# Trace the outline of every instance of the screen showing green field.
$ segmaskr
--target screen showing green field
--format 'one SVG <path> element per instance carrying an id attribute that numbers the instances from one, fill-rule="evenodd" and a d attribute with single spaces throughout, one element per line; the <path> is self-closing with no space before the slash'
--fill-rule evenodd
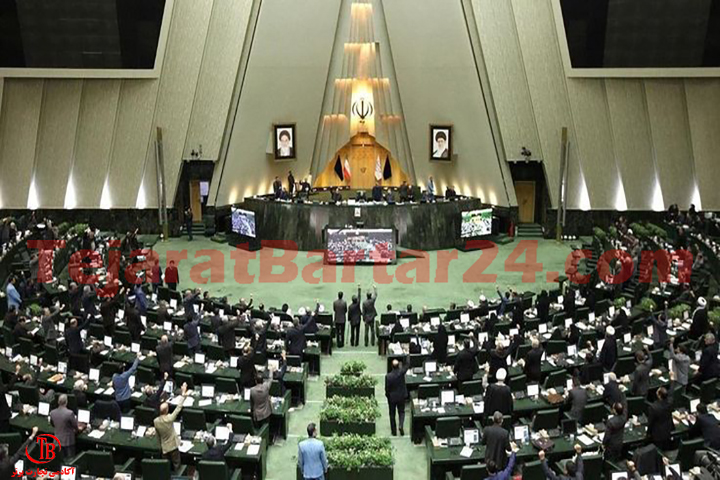
<path id="1" fill-rule="evenodd" d="M 461 228 L 461 238 L 469 238 L 490 235 L 492 232 L 492 209 L 483 209 L 464 212 L 461 213 L 462 217 Z"/>

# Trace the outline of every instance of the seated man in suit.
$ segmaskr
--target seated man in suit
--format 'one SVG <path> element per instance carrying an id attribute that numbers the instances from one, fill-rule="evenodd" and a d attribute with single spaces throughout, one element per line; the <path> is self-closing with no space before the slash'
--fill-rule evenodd
<path id="1" fill-rule="evenodd" d="M 207 449 L 202 455 L 202 460 L 209 461 L 225 462 L 225 455 L 232 445 L 233 431 L 232 423 L 228 423 L 227 426 L 229 433 L 228 439 L 222 445 L 218 445 L 216 439 L 213 435 L 208 435 L 205 440 Z"/>
<path id="2" fill-rule="evenodd" d="M 695 418 L 688 432 L 690 438 L 695 438 L 702 437 L 706 447 L 718 450 L 720 449 L 720 424 L 713 414 L 709 414 L 706 406 L 702 403 L 697 406 Z"/>

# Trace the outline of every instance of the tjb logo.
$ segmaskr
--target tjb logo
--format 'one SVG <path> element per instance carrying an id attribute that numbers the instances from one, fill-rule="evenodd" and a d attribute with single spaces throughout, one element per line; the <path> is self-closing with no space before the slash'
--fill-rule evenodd
<path id="1" fill-rule="evenodd" d="M 36 437 L 36 442 L 39 446 L 39 459 L 35 459 L 31 457 L 27 446 L 25 454 L 26 452 L 27 459 L 36 464 L 45 464 L 51 462 L 56 457 L 56 449 L 61 450 L 61 445 L 59 439 L 53 435 L 49 434 L 41 434 Z"/>

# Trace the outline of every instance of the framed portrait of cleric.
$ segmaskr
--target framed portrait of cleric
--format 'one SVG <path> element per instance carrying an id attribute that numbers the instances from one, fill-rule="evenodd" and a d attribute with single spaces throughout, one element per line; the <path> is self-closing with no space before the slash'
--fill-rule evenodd
<path id="1" fill-rule="evenodd" d="M 285 124 L 281 125 L 273 125 L 274 130 L 273 134 L 274 142 L 274 158 L 277 160 L 290 160 L 296 158 L 296 128 L 295 124 Z"/>
<path id="2" fill-rule="evenodd" d="M 431 160 L 440 161 L 451 161 L 452 157 L 452 132 L 453 130 L 451 125 L 430 125 L 430 144 Z"/>

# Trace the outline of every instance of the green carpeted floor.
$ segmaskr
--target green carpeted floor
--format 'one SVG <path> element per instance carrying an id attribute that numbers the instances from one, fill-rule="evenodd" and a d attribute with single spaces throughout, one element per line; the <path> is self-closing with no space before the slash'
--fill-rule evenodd
<path id="1" fill-rule="evenodd" d="M 302 277 L 303 269 L 320 259 L 298 251 L 294 263 L 298 269 L 298 275 L 285 275 L 277 282 L 267 282 L 267 273 L 281 274 L 284 269 L 277 267 L 271 269 L 266 266 L 262 278 L 260 257 L 271 252 L 255 252 L 255 259 L 249 259 L 245 272 L 256 277 L 251 284 L 239 284 L 235 280 L 236 261 L 229 256 L 234 248 L 197 237 L 192 243 L 180 238 L 154 246 L 164 266 L 167 252 L 187 250 L 188 259 L 180 262 L 181 289 L 198 286 L 216 296 L 227 295 L 232 303 L 253 293 L 255 298 L 266 305 L 279 307 L 286 302 L 294 312 L 301 306 L 312 305 L 316 297 L 329 308 L 338 291 L 343 290 L 347 298 L 356 293 L 356 284 L 360 283 L 364 292 L 374 283 L 378 283 L 378 310 L 383 310 L 388 302 L 399 310 L 411 303 L 416 311 L 424 305 L 432 307 L 447 307 L 450 302 L 462 303 L 470 299 L 476 302 L 480 294 L 495 295 L 496 285 L 537 292 L 555 285 L 547 282 L 548 272 L 562 271 L 571 247 L 548 240 L 538 240 L 537 261 L 543 264 L 542 271 L 536 274 L 536 282 L 522 283 L 523 272 L 507 271 L 505 262 L 518 245 L 518 241 L 490 250 L 464 253 L 458 251 L 458 258 L 450 262 L 446 279 L 437 277 L 438 270 L 443 277 L 443 268 L 437 269 L 438 259 L 447 256 L 450 252 L 430 252 L 426 263 L 406 258 L 387 268 L 387 273 L 393 276 L 391 283 L 382 283 L 380 274 L 369 266 L 356 266 L 353 279 L 347 270 L 343 276 L 343 267 L 328 267 L 325 273 L 329 275 L 335 270 L 337 281 L 312 284 Z M 267 480 L 285 480 L 294 478 L 298 442 L 305 437 L 305 428 L 310 421 L 318 422 L 320 409 L 324 398 L 324 376 L 338 373 L 342 363 L 351 360 L 363 360 L 368 366 L 368 372 L 377 376 L 376 397 L 380 403 L 381 417 L 378 421 L 377 430 L 379 436 L 390 436 L 389 417 L 383 389 L 383 377 L 385 373 L 385 359 L 377 354 L 377 347 L 364 347 L 362 340 L 359 348 L 334 349 L 332 356 L 322 358 L 322 377 L 310 377 L 307 386 L 307 404 L 291 411 L 289 421 L 290 433 L 289 438 L 271 447 L 268 453 Z M 427 465 L 424 447 L 413 446 L 409 438 L 409 412 L 405 423 L 406 437 L 392 437 L 395 450 L 396 478 L 427 479 Z M 222 271 L 225 275 L 221 282 L 219 278 L 199 284 L 190 279 L 210 278 L 210 269 L 200 274 L 198 265 L 210 261 L 216 276 Z M 488 258 L 493 260 L 482 273 L 489 275 L 498 275 L 496 279 L 480 278 L 484 283 L 477 283 L 478 278 L 472 273 L 471 266 L 476 263 L 487 263 Z M 199 250 L 214 250 L 216 258 L 211 261 L 209 255 L 194 257 Z M 408 270 L 413 263 L 420 266 L 421 275 Z M 428 268 L 427 282 L 422 278 L 426 264 Z M 524 253 L 515 261 L 525 262 Z M 284 253 L 276 250 L 273 256 L 279 256 Z M 319 279 L 320 271 L 313 275 Z M 346 338 L 349 346 L 349 329 Z M 193 265 L 197 271 L 191 273 Z M 415 278 L 424 280 L 416 283 Z"/>

